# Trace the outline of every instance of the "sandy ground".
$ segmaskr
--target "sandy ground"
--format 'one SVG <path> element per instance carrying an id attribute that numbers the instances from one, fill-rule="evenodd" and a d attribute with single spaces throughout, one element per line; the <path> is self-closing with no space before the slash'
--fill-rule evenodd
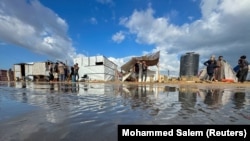
<path id="1" fill-rule="evenodd" d="M 115 81 L 112 81 L 108 82 L 88 82 L 91 83 L 102 83 L 119 84 L 129 84 L 140 85 L 144 84 L 151 85 L 149 84 L 156 85 L 173 85 L 171 84 L 180 85 L 197 85 L 214 86 L 228 86 L 245 87 L 250 87 L 250 81 L 247 81 L 243 83 L 237 82 L 218 82 L 212 81 L 214 82 L 202 81 L 171 81 L 159 83 L 160 82 L 127 82 Z M 80 83 L 86 83 L 84 82 L 77 82 Z"/>
<path id="2" fill-rule="evenodd" d="M 140 85 L 156 85 L 160 86 L 171 85 L 181 85 L 194 86 L 198 86 L 215 87 L 249 87 L 250 89 L 250 81 L 247 81 L 243 83 L 235 82 L 215 82 L 197 81 L 171 81 L 159 83 L 160 82 L 131 82 L 111 81 L 105 82 L 97 81 L 93 81 L 91 82 L 75 82 L 78 83 L 82 84 L 87 83 L 99 83 L 116 84 L 123 84 Z M 62 83 L 60 82 L 33 82 L 36 83 Z M 65 83 L 73 83 L 71 82 L 62 82 Z M 0 81 L 1 82 L 9 82 L 7 81 Z M 16 81 L 12 81 L 10 82 L 14 82 Z"/>

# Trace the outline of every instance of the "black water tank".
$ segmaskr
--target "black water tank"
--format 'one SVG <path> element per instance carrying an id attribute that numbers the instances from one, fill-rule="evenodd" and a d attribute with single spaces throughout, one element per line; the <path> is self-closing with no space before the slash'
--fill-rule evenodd
<path id="1" fill-rule="evenodd" d="M 193 52 L 190 52 L 186 53 L 187 54 L 181 56 L 180 63 L 180 77 L 185 76 L 197 76 L 199 67 L 199 54 L 197 54 Z"/>

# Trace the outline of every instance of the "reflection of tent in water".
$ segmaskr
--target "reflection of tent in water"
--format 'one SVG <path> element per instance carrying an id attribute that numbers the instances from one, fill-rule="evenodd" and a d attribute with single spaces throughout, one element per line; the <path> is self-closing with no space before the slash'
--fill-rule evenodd
<path id="1" fill-rule="evenodd" d="M 237 80 L 236 73 L 233 69 L 229 64 L 228 62 L 224 62 L 224 73 L 225 79 L 221 81 L 230 82 L 237 82 Z M 207 73 L 206 67 L 200 72 L 199 77 L 199 79 L 204 80 L 206 80 L 207 76 L 208 76 Z"/>
<path id="2" fill-rule="evenodd" d="M 126 63 L 125 64 L 121 66 L 121 70 L 126 72 L 125 73 L 123 76 L 122 82 L 123 81 L 124 81 L 132 77 L 133 79 L 134 77 L 133 73 L 134 75 L 133 68 L 138 59 L 140 61 L 145 61 L 148 66 L 157 66 L 158 62 L 159 62 L 160 52 L 159 50 L 158 52 L 154 53 L 139 57 L 135 57 L 131 58 L 131 60 Z M 148 69 L 147 74 L 147 80 L 145 81 L 151 81 L 153 79 L 158 79 L 157 72 L 158 74 L 158 71 L 156 72 Z M 140 67 L 140 71 L 139 76 L 141 76 L 141 65 Z M 141 78 L 142 77 L 139 77 L 139 82 Z"/>
<path id="3" fill-rule="evenodd" d="M 233 92 L 229 89 L 225 89 L 216 88 L 212 89 L 199 89 L 198 92 L 198 97 L 203 101 L 210 106 L 214 106 L 216 107 L 220 106 L 225 105 L 230 102 L 231 97 L 232 99 Z"/>

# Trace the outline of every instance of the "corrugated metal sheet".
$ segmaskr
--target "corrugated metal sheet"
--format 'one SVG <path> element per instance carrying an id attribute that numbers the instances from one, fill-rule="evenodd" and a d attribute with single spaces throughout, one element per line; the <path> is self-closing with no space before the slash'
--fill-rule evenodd
<path id="1" fill-rule="evenodd" d="M 14 81 L 14 72 L 11 70 L 0 70 L 0 81 Z"/>
<path id="2" fill-rule="evenodd" d="M 0 70 L 0 81 L 8 81 L 7 72 L 7 70 Z"/>

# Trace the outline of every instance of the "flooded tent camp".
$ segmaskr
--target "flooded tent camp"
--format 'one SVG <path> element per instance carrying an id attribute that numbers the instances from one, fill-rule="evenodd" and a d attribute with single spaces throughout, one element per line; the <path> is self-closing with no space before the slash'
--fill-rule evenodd
<path id="1" fill-rule="evenodd" d="M 207 73 L 205 69 L 198 73 L 199 54 L 191 52 L 182 56 L 180 67 L 180 77 L 170 77 L 169 73 L 166 75 L 160 73 L 159 63 L 160 51 L 155 53 L 134 57 L 122 66 L 119 72 L 116 65 L 104 56 L 80 57 L 74 60 L 74 64 L 79 64 L 80 68 L 79 74 L 80 78 L 78 82 L 72 81 L 68 79 L 64 81 L 59 81 L 57 71 L 53 72 L 54 79 L 48 80 L 51 69 L 55 67 L 58 62 L 55 63 L 50 61 L 40 62 L 14 64 L 14 70 L 1 70 L 0 77 L 0 141 L 42 141 L 46 140 L 61 141 L 80 141 L 84 140 L 93 141 L 117 141 L 118 137 L 118 125 L 209 125 L 250 125 L 250 88 L 249 81 L 242 83 L 238 83 L 235 73 L 229 64 L 225 63 L 224 70 L 225 80 L 231 81 L 207 81 Z M 141 79 L 142 73 L 142 64 L 139 65 L 138 82 L 134 71 L 135 62 L 145 62 L 149 68 L 144 83 Z M 69 68 L 66 64 L 65 68 Z"/>
<path id="2" fill-rule="evenodd" d="M 121 124 L 148 124 L 152 125 L 157 124 L 169 124 L 173 125 L 180 124 L 245 124 L 250 125 L 250 87 L 244 84 L 240 85 L 228 84 L 218 85 L 188 84 L 134 83 L 46 83 L 24 82 L 0 82 L 0 140 L 6 141 L 19 140 L 32 141 L 51 140 L 55 141 L 66 140 L 83 141 L 81 140 L 98 141 L 104 140 L 106 141 L 117 141 L 117 126 Z"/>

